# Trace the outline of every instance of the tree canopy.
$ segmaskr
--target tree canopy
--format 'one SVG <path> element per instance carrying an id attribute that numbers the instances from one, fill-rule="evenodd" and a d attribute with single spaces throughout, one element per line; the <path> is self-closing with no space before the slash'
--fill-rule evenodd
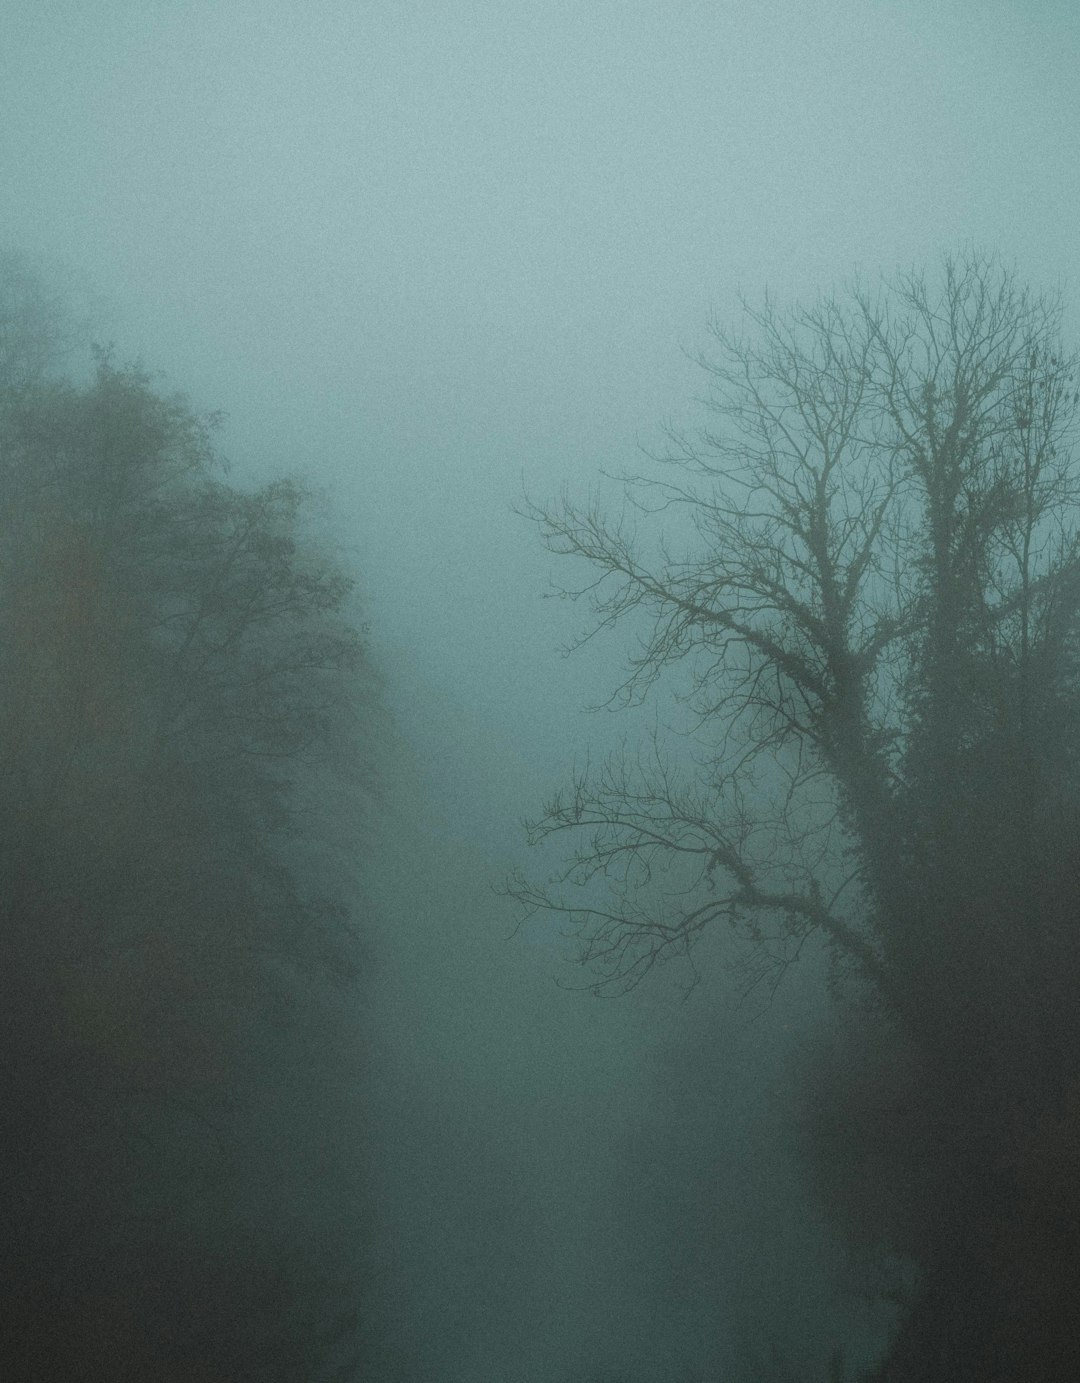
<path id="1" fill-rule="evenodd" d="M 281 1379 L 343 1377 L 364 1328 L 358 1317 L 363 1261 L 362 1025 L 352 985 L 363 972 L 362 830 L 368 802 L 377 699 L 346 576 L 306 524 L 304 488 L 285 479 L 247 490 L 229 484 L 213 447 L 214 421 L 103 351 L 85 383 L 67 378 L 47 349 L 53 321 L 33 308 L 49 298 L 13 261 L 0 297 L 0 656 L 4 707 L 0 725 L 0 910 L 4 918 L 3 1004 L 9 1035 L 2 1097 L 10 1139 L 3 1167 L 5 1376 L 43 1378 Z"/>
<path id="2" fill-rule="evenodd" d="M 880 1378 L 1064 1378 L 1075 1365 L 1045 1282 L 1016 1288 L 1001 1247 L 1035 1211 L 1034 1139 L 1065 1147 L 1080 1086 L 1077 895 L 1080 788 L 1077 725 L 1080 583 L 1077 356 L 1061 345 L 1061 303 L 1028 290 L 995 257 L 966 253 L 872 287 L 859 283 L 805 306 L 747 305 L 739 332 L 714 324 L 712 351 L 700 359 L 709 382 L 710 423 L 694 436 L 672 432 L 656 465 L 626 482 L 621 515 L 595 500 L 528 506 L 551 552 L 586 565 L 586 580 L 563 593 L 592 602 L 596 628 L 631 623 L 640 640 L 617 696 L 636 702 L 667 678 L 684 704 L 685 748 L 658 731 L 647 748 L 580 773 L 529 828 L 533 842 L 572 837 L 573 854 L 551 884 L 511 883 L 524 907 L 553 909 L 574 921 L 596 983 L 626 988 L 720 923 L 741 935 L 750 981 L 775 980 L 814 938 L 826 945 L 850 1029 L 818 1098 L 817 1148 L 844 1146 L 853 1178 L 873 1170 L 874 1221 L 856 1229 L 921 1267 L 921 1294 Z M 886 1055 L 857 1091 L 844 1074 L 870 1046 Z M 827 1106 L 849 1135 L 825 1128 Z"/>

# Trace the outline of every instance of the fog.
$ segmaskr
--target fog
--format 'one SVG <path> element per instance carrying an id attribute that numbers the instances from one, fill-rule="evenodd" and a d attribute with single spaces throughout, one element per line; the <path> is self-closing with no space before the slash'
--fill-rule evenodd
<path id="1" fill-rule="evenodd" d="M 968 244 L 999 252 L 1027 281 L 1065 288 L 1076 328 L 1080 202 L 1080 12 L 1062 0 L 819 0 L 737 5 L 688 0 L 312 1 L 218 0 L 0 3 L 0 243 L 28 255 L 87 308 L 97 335 L 226 419 L 219 445 L 241 480 L 296 473 L 319 492 L 319 521 L 357 575 L 370 646 L 393 727 L 382 744 L 378 824 L 364 863 L 373 902 L 365 995 L 375 1034 L 364 1101 L 375 1136 L 371 1243 L 385 1356 L 370 1377 L 412 1383 L 753 1378 L 774 1347 L 816 1379 L 841 1344 L 851 1364 L 872 1359 L 890 1319 L 842 1291 L 851 1269 L 802 1180 L 783 1113 L 802 1024 L 825 1011 L 814 959 L 773 998 L 740 995 L 719 936 L 701 944 L 701 983 L 686 1000 L 673 966 L 627 996 L 596 998 L 553 922 L 526 923 L 496 888 L 514 866 L 530 867 L 521 824 L 589 752 L 598 758 L 650 718 L 589 711 L 618 684 L 628 647 L 621 630 L 562 655 L 586 621 L 582 607 L 544 596 L 564 576 L 517 509 L 640 467 L 667 422 L 694 419 L 707 319 L 737 320 L 739 292 L 787 301 L 863 274 L 869 280 Z"/>

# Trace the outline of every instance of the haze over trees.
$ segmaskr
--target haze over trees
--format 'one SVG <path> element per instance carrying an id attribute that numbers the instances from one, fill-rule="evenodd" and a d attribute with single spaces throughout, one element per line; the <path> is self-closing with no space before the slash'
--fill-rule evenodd
<path id="1" fill-rule="evenodd" d="M 596 500 L 529 507 L 550 551 L 585 565 L 584 579 L 563 593 L 592 602 L 593 629 L 628 624 L 641 640 L 613 700 L 637 704 L 663 679 L 674 684 L 680 707 L 642 749 L 579 771 L 530 828 L 533 842 L 574 842 L 551 885 L 516 879 L 510 887 L 527 909 L 550 909 L 573 923 L 594 984 L 622 990 L 668 959 L 690 959 L 697 939 L 717 926 L 735 930 L 746 984 L 775 984 L 802 953 L 826 952 L 837 1020 L 805 1072 L 804 1151 L 828 1210 L 867 1261 L 905 1265 L 902 1323 L 875 1380 L 1068 1380 L 1080 1374 L 1074 1296 L 1080 1176 L 1080 897 L 1080 579 L 1077 357 L 1060 342 L 1061 305 L 1027 289 L 994 258 L 965 253 L 874 287 L 859 283 L 805 306 L 749 305 L 738 333 L 717 325 L 706 369 L 711 420 L 698 436 L 675 435 L 655 469 L 627 481 L 620 510 Z"/>
<path id="2" fill-rule="evenodd" d="M 288 480 L 246 490 L 229 484 L 213 449 L 213 422 L 103 351 L 86 379 L 66 377 L 64 307 L 16 257 L 0 264 L 0 778 L 0 909 L 3 913 L 2 1003 L 5 1019 L 0 1285 L 5 1306 L 0 1369 L 7 1379 L 291 1380 L 351 1377 L 369 1341 L 360 1303 L 365 1272 L 364 1131 L 359 1099 L 364 1037 L 357 983 L 364 973 L 361 827 L 369 797 L 374 699 L 364 643 L 350 610 L 351 582 L 306 527 L 304 489 Z"/>

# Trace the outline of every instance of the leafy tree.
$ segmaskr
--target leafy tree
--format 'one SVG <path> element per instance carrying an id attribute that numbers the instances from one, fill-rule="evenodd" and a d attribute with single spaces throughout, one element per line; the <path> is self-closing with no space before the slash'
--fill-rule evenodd
<path id="1" fill-rule="evenodd" d="M 377 705 L 361 635 L 350 615 L 351 583 L 305 527 L 303 488 L 282 480 L 249 492 L 228 485 L 213 449 L 213 422 L 100 351 L 92 379 L 78 385 L 47 366 L 49 321 L 3 318 L 5 304 L 44 301 L 43 292 L 7 283 L 0 301 L 0 661 L 4 709 L 0 724 L 0 907 L 5 945 L 0 988 L 5 1020 L 3 1215 L 4 1376 L 15 1378 L 312 1379 L 348 1376 L 365 1328 L 357 1306 L 364 1271 L 362 1035 L 355 985 L 362 972 L 360 855 Z"/>
<path id="2" fill-rule="evenodd" d="M 641 638 L 617 697 L 636 703 L 663 677 L 679 673 L 687 748 L 657 728 L 648 750 L 579 773 L 530 828 L 534 843 L 572 836 L 577 849 L 549 887 L 516 878 L 510 888 L 526 907 L 552 909 L 573 921 L 597 985 L 628 987 L 720 923 L 736 929 L 749 982 L 774 982 L 808 945 L 827 948 L 843 1026 L 832 1052 L 820 1051 L 805 1130 L 822 1189 L 853 1235 L 915 1262 L 921 1282 L 881 1379 L 1075 1377 L 1074 1333 L 1054 1282 L 1080 1249 L 1074 1225 L 1043 1263 L 1033 1238 L 1049 1193 L 1072 1205 L 1080 1172 L 1070 1131 L 1080 1083 L 1078 883 L 1080 808 L 1077 695 L 1080 559 L 1077 532 L 1077 360 L 1060 345 L 1060 303 L 1028 291 L 991 256 L 946 258 L 937 274 L 904 273 L 875 291 L 861 284 L 792 311 L 747 305 L 743 332 L 714 327 L 709 425 L 696 437 L 674 434 L 657 470 L 627 481 L 621 518 L 599 501 L 528 507 L 552 552 L 587 564 L 587 581 L 563 594 L 590 599 L 600 628 L 631 621 Z"/>

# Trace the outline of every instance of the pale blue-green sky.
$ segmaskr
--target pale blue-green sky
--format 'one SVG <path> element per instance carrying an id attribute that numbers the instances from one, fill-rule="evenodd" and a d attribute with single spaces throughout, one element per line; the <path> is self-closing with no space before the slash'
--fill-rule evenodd
<path id="1" fill-rule="evenodd" d="M 1080 12 L 1068 4 L 908 0 L 520 0 L 114 0 L 8 3 L 0 35 L 0 239 L 67 261 L 109 297 L 116 340 L 232 419 L 225 446 L 240 464 L 299 469 L 332 486 L 342 526 L 359 541 L 378 628 L 411 652 L 423 677 L 491 720 L 554 736 L 565 713 L 565 664 L 551 669 L 559 623 L 536 600 L 546 570 L 525 528 L 507 514 L 522 480 L 541 496 L 628 463 L 662 417 L 679 417 L 698 382 L 680 348 L 699 346 L 708 309 L 730 310 L 737 290 L 809 293 L 851 273 L 907 265 L 966 239 L 1001 250 L 1041 283 L 1077 281 L 1080 198 Z"/>

